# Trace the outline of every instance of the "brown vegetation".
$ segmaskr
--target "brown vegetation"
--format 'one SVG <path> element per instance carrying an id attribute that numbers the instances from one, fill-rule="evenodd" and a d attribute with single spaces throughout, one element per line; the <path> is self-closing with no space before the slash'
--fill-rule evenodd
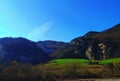
<path id="1" fill-rule="evenodd" d="M 111 78 L 120 77 L 119 75 L 120 73 L 120 63 L 114 63 L 106 65 L 91 65 L 79 63 L 75 63 L 61 64 L 60 65 L 54 64 L 42 64 L 34 66 L 27 64 L 20 64 L 16 62 L 13 62 L 11 63 L 7 66 L 3 68 L 1 68 L 0 81 L 54 81 L 68 79 L 76 79 L 93 78 Z"/>

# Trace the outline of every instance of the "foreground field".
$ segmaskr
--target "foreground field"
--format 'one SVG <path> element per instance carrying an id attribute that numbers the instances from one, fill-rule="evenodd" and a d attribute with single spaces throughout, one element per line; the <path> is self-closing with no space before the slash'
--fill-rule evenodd
<path id="1" fill-rule="evenodd" d="M 37 65 L 24 64 L 20 64 L 15 61 L 10 63 L 8 66 L 2 67 L 1 66 L 0 77 L 0 81 L 71 81 L 84 81 L 85 78 L 90 79 L 103 79 L 108 78 L 106 79 L 116 78 L 120 78 L 120 65 L 119 58 L 114 58 L 116 59 L 110 59 L 99 61 L 92 61 L 84 59 L 58 59 L 50 61 L 49 62 Z M 102 81 L 100 80 L 92 80 L 95 81 Z M 95 63 L 97 62 L 98 64 Z M 91 63 L 92 62 L 94 63 Z"/>

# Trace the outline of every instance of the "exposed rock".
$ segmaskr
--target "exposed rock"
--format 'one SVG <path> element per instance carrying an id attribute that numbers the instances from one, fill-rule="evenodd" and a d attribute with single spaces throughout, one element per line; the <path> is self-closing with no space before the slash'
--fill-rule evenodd
<path id="1" fill-rule="evenodd" d="M 107 48 L 105 44 L 101 43 L 98 44 L 98 45 L 101 50 L 102 54 L 102 59 L 106 59 L 107 52 Z"/>
<path id="2" fill-rule="evenodd" d="M 117 25 L 109 29 L 102 32 L 92 32 L 94 31 L 89 32 L 83 36 L 76 38 L 71 41 L 69 46 L 68 47 L 64 47 L 57 50 L 51 54 L 50 55 L 51 57 L 54 56 L 54 58 L 82 58 L 94 60 L 94 59 L 96 60 L 100 60 L 110 58 L 115 58 L 120 57 L 120 24 Z"/>
<path id="3" fill-rule="evenodd" d="M 92 46 L 89 46 L 86 50 L 86 55 L 88 58 L 89 59 L 94 59 L 92 55 Z"/>

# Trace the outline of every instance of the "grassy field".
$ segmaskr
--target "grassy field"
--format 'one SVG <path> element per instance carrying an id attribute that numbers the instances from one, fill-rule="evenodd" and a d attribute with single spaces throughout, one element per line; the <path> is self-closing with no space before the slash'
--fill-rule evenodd
<path id="1" fill-rule="evenodd" d="M 77 63 L 89 63 L 90 61 L 91 60 L 83 59 L 57 59 L 55 60 L 49 61 L 48 64 L 59 64 L 72 63 L 76 62 Z M 120 62 L 120 58 L 113 58 L 111 59 L 107 59 L 99 61 L 98 65 L 99 64 L 108 64 L 116 62 Z M 96 60 L 92 61 L 92 62 L 96 62 L 94 61 Z"/>
<path id="2" fill-rule="evenodd" d="M 82 59 L 58 59 L 50 61 L 48 63 L 60 64 L 67 63 L 75 63 L 73 62 L 82 63 L 88 63 L 89 61 L 90 60 Z"/>
<path id="3" fill-rule="evenodd" d="M 81 59 L 60 59 L 52 60 L 46 63 L 35 65 L 23 64 L 25 65 L 20 64 L 16 62 L 10 64 L 1 70 L 0 76 L 0 80 L 2 78 L 0 81 L 16 81 L 16 79 L 20 81 L 52 81 L 84 81 L 84 79 L 99 79 L 106 78 L 110 79 L 113 78 L 120 78 L 120 63 L 108 64 L 111 63 L 116 62 L 120 62 L 120 58 L 112 58 L 114 59 L 100 60 L 102 61 L 95 60 L 89 61 L 91 60 Z M 73 79 L 75 80 L 70 80 Z"/>
<path id="4" fill-rule="evenodd" d="M 111 59 L 107 59 L 99 61 L 99 64 L 108 64 L 116 62 L 120 62 L 120 58 L 115 58 Z"/>

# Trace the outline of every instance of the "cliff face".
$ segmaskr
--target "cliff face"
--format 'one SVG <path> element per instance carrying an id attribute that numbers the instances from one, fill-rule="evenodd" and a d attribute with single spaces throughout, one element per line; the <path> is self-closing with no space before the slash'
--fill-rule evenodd
<path id="1" fill-rule="evenodd" d="M 74 49 L 73 49 L 75 52 L 75 54 L 80 54 L 81 56 L 81 53 L 84 57 L 85 58 L 93 60 L 95 59 L 98 60 L 110 58 L 113 56 L 109 54 L 113 54 L 113 51 L 115 50 L 113 50 L 115 46 L 114 47 L 114 42 L 112 45 L 112 42 L 106 42 L 103 40 L 104 41 L 99 41 L 95 39 L 89 39 L 91 38 L 82 37 L 84 38 L 76 39 L 76 41 L 73 41 L 72 46 L 74 46 Z M 80 56 L 79 58 L 81 58 Z"/>
<path id="2" fill-rule="evenodd" d="M 84 58 L 94 60 L 94 59 L 97 60 L 105 59 L 110 58 L 120 57 L 120 43 L 119 45 L 120 41 L 120 24 L 117 25 L 109 29 L 102 32 L 95 32 L 93 31 L 89 32 L 83 36 L 76 38 L 71 41 L 67 47 L 64 47 L 55 51 L 55 52 L 50 55 L 51 57 L 58 58 Z"/>
<path id="3" fill-rule="evenodd" d="M 98 58 L 93 57 L 95 56 L 95 54 L 100 57 L 98 59 L 104 59 L 105 59 L 109 57 L 108 49 L 107 46 L 103 43 L 98 43 L 97 46 L 90 45 L 86 50 L 86 56 L 90 59 L 96 59 Z M 94 51 L 97 50 L 97 52 Z M 97 55 L 98 54 L 100 55 Z"/>
<path id="4" fill-rule="evenodd" d="M 94 59 L 100 60 L 110 58 L 111 57 L 110 54 L 112 53 L 112 49 L 111 51 L 112 47 L 105 45 L 107 44 L 101 43 L 96 43 L 96 45 L 92 44 L 88 46 L 85 52 L 85 53 L 88 58 L 89 59 L 93 60 Z"/>

